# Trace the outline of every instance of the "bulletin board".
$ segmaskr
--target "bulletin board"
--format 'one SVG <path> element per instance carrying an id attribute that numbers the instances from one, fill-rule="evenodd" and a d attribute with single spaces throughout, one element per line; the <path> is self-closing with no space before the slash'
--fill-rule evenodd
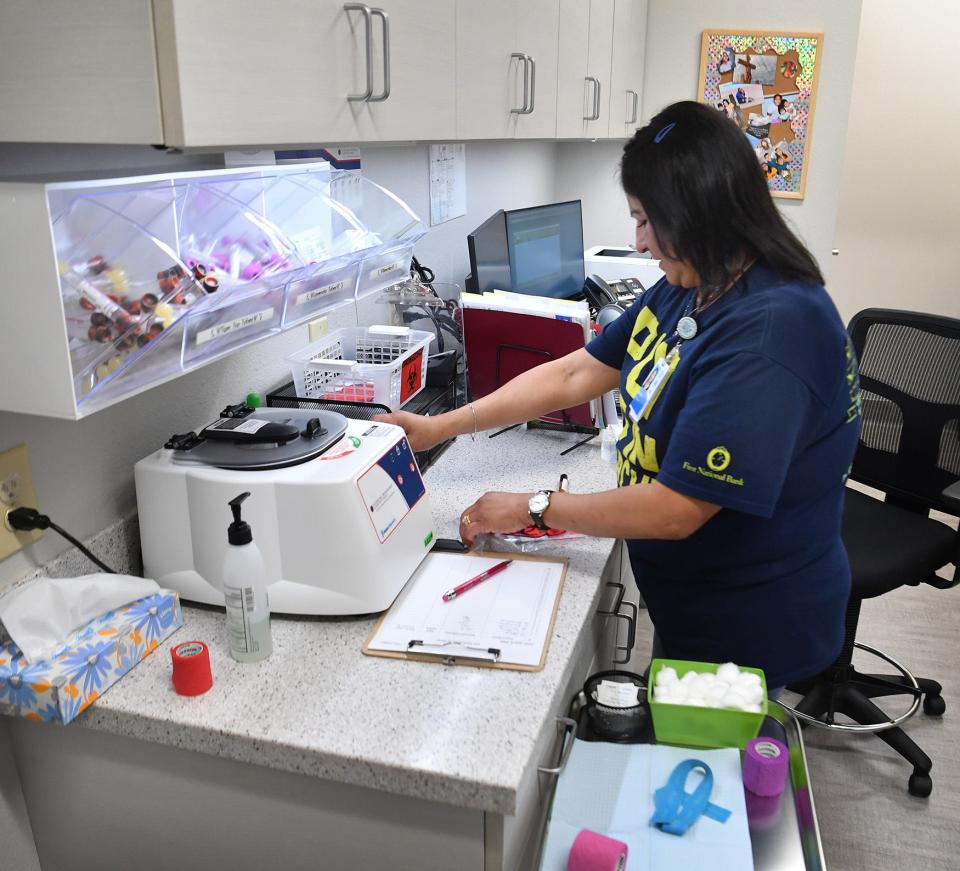
<path id="1" fill-rule="evenodd" d="M 819 68 L 823 44 L 823 33 L 785 33 L 777 31 L 741 31 L 723 29 L 703 31 L 698 99 L 724 113 L 743 131 L 755 152 L 773 196 L 802 199 L 806 189 Z"/>

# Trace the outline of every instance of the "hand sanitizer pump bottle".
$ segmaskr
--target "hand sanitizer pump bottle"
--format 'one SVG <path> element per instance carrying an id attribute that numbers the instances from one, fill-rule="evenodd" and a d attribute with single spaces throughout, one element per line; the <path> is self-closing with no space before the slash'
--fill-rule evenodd
<path id="1" fill-rule="evenodd" d="M 222 577 L 225 597 L 230 653 L 239 662 L 255 662 L 266 658 L 272 653 L 272 642 L 265 566 L 261 553 L 253 540 L 251 526 L 241 519 L 241 504 L 251 493 L 245 492 L 229 502 L 234 519 L 228 528 L 228 546 L 224 561 Z"/>

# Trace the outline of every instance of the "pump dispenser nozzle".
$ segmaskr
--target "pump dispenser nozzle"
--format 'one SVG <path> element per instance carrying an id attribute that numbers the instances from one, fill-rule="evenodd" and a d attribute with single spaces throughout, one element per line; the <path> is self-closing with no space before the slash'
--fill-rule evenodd
<path id="1" fill-rule="evenodd" d="M 250 492 L 244 492 L 228 502 L 230 506 L 233 514 L 234 520 L 228 528 L 228 540 L 231 545 L 242 545 L 252 543 L 252 531 L 250 525 L 241 519 L 241 506 L 244 500 L 250 496 Z"/>

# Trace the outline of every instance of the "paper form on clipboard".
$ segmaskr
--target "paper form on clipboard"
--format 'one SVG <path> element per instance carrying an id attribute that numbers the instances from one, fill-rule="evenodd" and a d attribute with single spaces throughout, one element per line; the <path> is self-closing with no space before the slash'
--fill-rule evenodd
<path id="1" fill-rule="evenodd" d="M 531 670 L 542 668 L 566 569 L 566 560 L 514 555 L 434 553 L 428 556 L 375 628 L 363 649 L 366 654 L 407 658 L 433 658 L 453 664 L 459 663 Z M 449 602 L 442 600 L 443 593 L 500 562 L 506 556 L 514 561 L 508 568 Z"/>

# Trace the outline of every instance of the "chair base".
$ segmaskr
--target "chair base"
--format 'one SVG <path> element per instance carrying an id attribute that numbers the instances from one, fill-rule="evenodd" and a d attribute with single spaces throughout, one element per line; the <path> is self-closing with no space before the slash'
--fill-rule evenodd
<path id="1" fill-rule="evenodd" d="M 933 789 L 929 773 L 933 762 L 899 726 L 917 712 L 923 698 L 924 712 L 938 717 L 945 709 L 941 685 L 933 680 L 915 678 L 896 660 L 866 645 L 854 645 L 874 654 L 892 664 L 902 674 L 893 676 L 860 673 L 849 663 L 839 663 L 813 680 L 790 686 L 791 691 L 802 693 L 804 698 L 791 710 L 802 723 L 836 731 L 874 733 L 913 765 L 914 770 L 909 780 L 908 791 L 917 797 L 928 797 Z M 909 711 L 893 719 L 870 700 L 874 698 L 898 694 L 912 695 L 913 699 Z M 857 725 L 836 722 L 837 713 L 851 718 Z"/>

